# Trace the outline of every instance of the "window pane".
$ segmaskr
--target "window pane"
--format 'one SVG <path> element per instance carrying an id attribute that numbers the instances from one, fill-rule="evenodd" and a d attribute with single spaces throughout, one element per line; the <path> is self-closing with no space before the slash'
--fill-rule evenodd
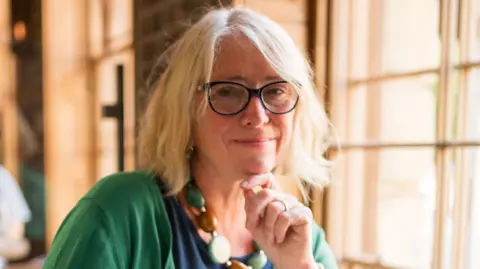
<path id="1" fill-rule="evenodd" d="M 382 65 L 381 69 L 382 73 L 399 72 L 403 71 L 425 69 L 438 67 L 440 63 L 439 20 L 439 0 L 409 0 L 405 1 L 391 0 L 387 1 L 381 1 L 384 5 L 382 17 L 383 19 L 382 23 L 383 27 L 382 32 Z"/>
<path id="2" fill-rule="evenodd" d="M 394 73 L 436 68 L 440 66 L 439 13 L 439 0 L 406 0 L 402 1 L 394 0 L 376 1 L 362 0 L 360 1 L 352 1 L 351 32 L 351 49 L 350 53 L 351 65 L 350 75 L 355 79 L 361 79 L 388 73 Z"/>
<path id="3" fill-rule="evenodd" d="M 467 178 L 470 182 L 470 209 L 467 226 L 468 228 L 466 232 L 467 243 L 465 256 L 466 264 L 466 269 L 475 269 L 480 268 L 480 255 L 478 255 L 478 251 L 480 248 L 480 147 L 468 149 L 467 160 L 465 165 Z"/>
<path id="4" fill-rule="evenodd" d="M 468 48 L 468 54 L 470 61 L 480 61 L 480 1 L 476 0 L 469 0 L 469 5 L 468 9 L 470 14 L 468 16 L 467 26 L 468 32 L 467 40 Z"/>
<path id="5" fill-rule="evenodd" d="M 472 69 L 468 76 L 467 88 L 468 96 L 468 113 L 467 124 L 468 128 L 467 133 L 467 139 L 476 140 L 480 140 L 480 69 Z M 480 17 L 479 19 L 479 31 L 480 29 Z M 478 48 L 480 49 L 480 44 L 478 44 Z M 478 6 L 480 7 L 480 3 Z M 479 34 L 480 37 L 480 31 Z"/>
<path id="6" fill-rule="evenodd" d="M 427 269 L 431 266 L 433 240 L 436 178 L 435 174 L 434 149 L 384 149 L 379 152 L 378 161 L 378 171 L 374 171 L 378 174 L 377 228 L 377 248 L 381 258 L 386 264 L 407 268 Z"/>
<path id="7" fill-rule="evenodd" d="M 431 143 L 435 140 L 436 98 L 438 87 L 438 80 L 436 75 L 425 75 L 414 78 L 394 80 L 355 87 L 350 89 L 349 96 L 338 105 L 345 110 L 348 118 L 346 131 L 340 134 L 340 140 L 345 143 L 383 142 L 406 143 L 426 142 Z"/>
<path id="8" fill-rule="evenodd" d="M 469 70 L 464 70 L 456 72 L 453 77 L 451 87 L 452 94 L 450 96 L 449 115 L 450 119 L 449 128 L 449 139 L 455 140 L 480 141 L 480 69 L 473 69 Z"/>
<path id="9" fill-rule="evenodd" d="M 350 46 L 351 46 L 349 54 L 350 61 L 349 65 L 350 71 L 350 76 L 353 78 L 362 78 L 369 77 L 368 66 L 370 56 L 368 52 L 369 43 L 372 33 L 369 24 L 370 8 L 369 4 L 371 0 L 360 0 L 358 1 L 351 1 L 352 7 L 351 13 L 352 27 L 349 32 Z"/>
<path id="10" fill-rule="evenodd" d="M 372 256 L 381 261 L 383 265 L 394 268 L 431 269 L 435 212 L 436 186 L 436 173 L 434 153 L 434 148 L 397 148 L 395 149 L 357 149 L 345 150 L 337 156 L 336 167 L 333 177 L 333 188 L 341 188 L 344 197 L 339 204 L 333 205 L 331 214 L 335 216 L 336 208 L 343 212 L 342 222 L 338 222 L 334 229 L 340 229 L 343 238 L 342 249 L 336 251 L 344 257 Z M 340 181 L 342 187 L 337 186 Z"/>

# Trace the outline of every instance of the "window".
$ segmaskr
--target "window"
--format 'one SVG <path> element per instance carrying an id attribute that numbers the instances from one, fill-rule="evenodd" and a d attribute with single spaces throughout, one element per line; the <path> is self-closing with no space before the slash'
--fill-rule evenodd
<path id="1" fill-rule="evenodd" d="M 328 102 L 330 113 L 342 150 L 334 149 L 332 153 L 337 157 L 333 172 L 333 185 L 328 189 L 326 224 L 328 239 L 339 258 L 373 256 L 375 262 L 398 268 L 452 268 L 471 269 L 480 267 L 480 258 L 473 253 L 480 248 L 480 142 L 480 0 L 403 0 L 367 0 L 355 1 L 341 0 L 331 2 Z"/>
<path id="2" fill-rule="evenodd" d="M 135 141 L 134 91 L 133 18 L 133 2 L 129 0 L 117 0 L 113 1 L 94 1 L 90 2 L 91 22 L 91 29 L 90 44 L 94 66 L 95 80 L 99 105 L 99 110 L 108 106 L 114 107 L 120 102 L 117 90 L 117 66 L 122 64 L 123 68 L 123 103 L 124 116 L 120 119 L 114 117 L 122 117 L 117 113 L 111 117 L 107 117 L 100 110 L 98 114 L 102 117 L 99 122 L 97 143 L 98 149 L 97 178 L 99 179 L 109 174 L 118 172 L 120 168 L 119 159 L 120 151 L 119 147 L 118 124 L 120 120 L 124 122 L 124 150 L 123 159 L 124 169 L 129 170 L 133 169 L 135 164 L 134 147 Z"/>

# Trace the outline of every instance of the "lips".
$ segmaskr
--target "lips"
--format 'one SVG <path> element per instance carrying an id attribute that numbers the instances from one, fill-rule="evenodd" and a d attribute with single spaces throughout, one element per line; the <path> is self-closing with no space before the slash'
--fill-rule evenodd
<path id="1" fill-rule="evenodd" d="M 233 140 L 237 143 L 244 145 L 257 146 L 261 146 L 267 144 L 276 140 L 276 138 L 256 138 L 252 139 L 239 139 Z"/>
<path id="2" fill-rule="evenodd" d="M 268 142 L 276 139 L 274 138 L 262 138 L 258 139 L 239 139 L 235 140 L 236 142 L 245 143 L 257 143 Z"/>

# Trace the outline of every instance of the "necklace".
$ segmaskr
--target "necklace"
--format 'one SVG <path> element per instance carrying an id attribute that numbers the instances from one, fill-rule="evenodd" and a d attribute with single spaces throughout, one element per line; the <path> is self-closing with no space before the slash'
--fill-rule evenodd
<path id="1" fill-rule="evenodd" d="M 231 247 L 229 241 L 223 236 L 216 233 L 217 220 L 213 213 L 206 209 L 203 195 L 197 185 L 191 180 L 186 187 L 186 200 L 189 205 L 199 210 L 200 214 L 195 216 L 197 224 L 203 231 L 211 234 L 212 238 L 208 244 L 209 253 L 212 260 L 218 264 L 225 264 L 230 269 L 245 269 L 249 268 L 254 269 L 261 269 L 267 264 L 267 256 L 255 241 L 254 244 L 255 253 L 248 260 L 246 265 L 239 261 L 231 259 Z"/>

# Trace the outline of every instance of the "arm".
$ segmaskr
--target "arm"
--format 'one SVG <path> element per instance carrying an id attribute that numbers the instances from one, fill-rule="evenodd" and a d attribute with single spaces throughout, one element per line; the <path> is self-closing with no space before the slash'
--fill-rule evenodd
<path id="1" fill-rule="evenodd" d="M 336 259 L 327 242 L 326 243 L 325 232 L 318 225 L 314 223 L 313 226 L 313 234 L 312 232 L 313 238 L 312 242 L 313 244 L 313 253 L 315 261 L 319 264 L 318 268 L 323 269 L 339 269 L 337 264 Z"/>
<path id="2" fill-rule="evenodd" d="M 126 262 L 119 258 L 126 259 L 126 255 L 118 255 L 118 250 L 123 244 L 113 234 L 114 230 L 110 220 L 103 210 L 97 205 L 89 199 L 84 199 L 72 210 L 62 224 L 56 235 L 51 249 L 45 262 L 44 269 L 66 269 L 94 268 L 115 269 L 124 268 Z"/>

